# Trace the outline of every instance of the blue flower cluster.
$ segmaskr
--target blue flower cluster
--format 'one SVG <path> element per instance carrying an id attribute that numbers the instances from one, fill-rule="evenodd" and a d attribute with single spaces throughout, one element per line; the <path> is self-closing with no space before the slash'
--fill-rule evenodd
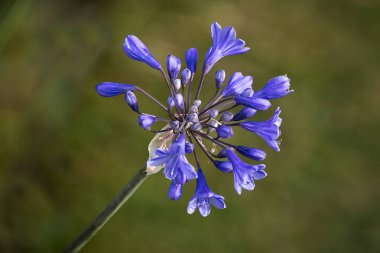
<path id="1" fill-rule="evenodd" d="M 236 33 L 233 27 L 222 27 L 216 22 L 211 25 L 212 45 L 205 56 L 196 93 L 192 100 L 192 91 L 195 74 L 197 70 L 198 52 L 196 48 L 189 48 L 185 54 L 186 67 L 181 71 L 181 59 L 173 55 L 167 56 L 167 67 L 166 72 L 141 40 L 131 34 L 127 36 L 123 45 L 123 49 L 129 58 L 140 61 L 161 72 L 170 93 L 167 103 L 163 104 L 143 89 L 135 85 L 110 82 L 104 82 L 97 85 L 96 89 L 99 95 L 106 97 L 124 95 L 126 102 L 131 109 L 138 114 L 138 124 L 144 129 L 156 134 L 152 152 L 147 163 L 147 173 L 152 174 L 163 168 L 164 176 L 171 181 L 168 195 L 170 199 L 177 200 L 181 198 L 183 185 L 191 180 L 196 179 L 196 189 L 194 197 L 190 200 L 187 210 L 191 215 L 197 208 L 202 216 L 207 216 L 211 209 L 210 204 L 219 209 L 224 209 L 226 205 L 223 197 L 214 193 L 208 186 L 198 158 L 197 152 L 202 151 L 216 168 L 225 173 L 232 173 L 234 177 L 234 185 L 237 193 L 241 195 L 242 189 L 253 190 L 255 186 L 255 180 L 263 179 L 267 175 L 264 164 L 252 165 L 247 163 L 240 158 L 238 154 L 254 161 L 263 161 L 267 154 L 262 150 L 257 148 L 234 145 L 224 140 L 233 137 L 235 127 L 239 127 L 254 133 L 261 137 L 274 151 L 280 151 L 279 142 L 281 120 L 280 115 L 281 111 L 278 107 L 273 116 L 265 121 L 250 121 L 256 112 L 268 110 L 271 106 L 271 100 L 285 96 L 293 92 L 290 88 L 290 79 L 285 75 L 273 78 L 260 90 L 254 91 L 252 87 L 253 77 L 239 72 L 233 73 L 224 86 L 226 74 L 224 70 L 218 70 L 215 74 L 215 92 L 211 99 L 202 105 L 200 98 L 200 93 L 206 75 L 222 57 L 245 53 L 249 50 L 244 41 L 236 37 Z M 165 118 L 140 112 L 135 92 L 141 93 L 158 105 L 165 111 Z M 161 130 L 152 130 L 151 128 L 158 120 L 167 124 Z M 197 169 L 187 160 L 187 155 L 193 155 L 196 163 Z"/>

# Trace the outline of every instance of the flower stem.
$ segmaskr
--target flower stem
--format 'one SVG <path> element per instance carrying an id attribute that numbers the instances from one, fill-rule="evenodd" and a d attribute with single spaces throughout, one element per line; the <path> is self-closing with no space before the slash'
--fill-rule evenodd
<path id="1" fill-rule="evenodd" d="M 63 253 L 75 253 L 80 251 L 82 247 L 86 245 L 96 234 L 111 218 L 120 208 L 134 193 L 137 189 L 144 181 L 147 177 L 146 170 L 146 166 L 142 167 L 128 183 L 115 197 L 101 212 L 86 228 L 69 246 Z"/>

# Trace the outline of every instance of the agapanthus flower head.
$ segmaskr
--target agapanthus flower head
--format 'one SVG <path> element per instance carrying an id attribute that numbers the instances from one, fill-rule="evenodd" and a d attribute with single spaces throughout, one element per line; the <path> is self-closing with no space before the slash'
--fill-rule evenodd
<path id="1" fill-rule="evenodd" d="M 224 198 L 210 190 L 201 167 L 200 152 L 221 172 L 233 174 L 236 193 L 241 194 L 242 189 L 253 190 L 255 186 L 255 181 L 266 177 L 265 164 L 251 164 L 242 160 L 239 156 L 247 157 L 251 162 L 262 161 L 266 158 L 266 152 L 256 147 L 252 147 L 251 143 L 247 146 L 241 143 L 237 144 L 231 143 L 231 137 L 238 134 L 239 127 L 259 135 L 264 139 L 270 147 L 279 152 L 279 142 L 281 118 L 279 116 L 281 109 L 277 109 L 273 116 L 269 120 L 260 122 L 249 120 L 257 113 L 270 109 L 271 104 L 270 100 L 282 97 L 293 92 L 290 88 L 290 80 L 285 76 L 279 76 L 270 80 L 263 88 L 255 92 L 252 86 L 253 80 L 252 76 L 236 72 L 229 76 L 228 83 L 223 87 L 227 72 L 220 70 L 216 71 L 214 76 L 208 89 L 215 89 L 214 95 L 208 101 L 201 101 L 201 88 L 206 79 L 206 75 L 217 61 L 226 56 L 245 53 L 249 50 L 243 40 L 236 38 L 235 29 L 231 27 L 221 28 L 215 21 L 212 25 L 212 45 L 206 54 L 195 96 L 193 91 L 198 59 L 198 51 L 195 47 L 188 49 L 185 54 L 186 69 L 181 64 L 181 60 L 170 54 L 167 59 L 167 72 L 163 70 L 160 63 L 154 58 L 146 46 L 136 37 L 132 35 L 127 36 L 123 48 L 127 55 L 131 58 L 145 63 L 161 72 L 168 90 L 167 101 L 163 103 L 139 86 L 135 85 L 110 82 L 103 82 L 96 86 L 96 90 L 100 96 L 109 97 L 124 95 L 129 107 L 138 114 L 138 123 L 140 127 L 155 134 L 148 147 L 149 153 L 149 158 L 147 162 L 147 174 L 150 175 L 162 170 L 165 177 L 171 181 L 168 193 L 169 199 L 176 200 L 180 199 L 186 183 L 196 179 L 197 183 L 195 194 L 189 203 L 187 211 L 192 214 L 197 208 L 202 216 L 207 216 L 210 212 L 212 205 L 219 209 L 226 208 Z M 139 94 L 144 95 L 162 109 L 162 114 L 158 115 L 142 112 L 137 100 Z M 198 171 L 194 167 L 190 161 L 189 156 L 193 157 Z"/>

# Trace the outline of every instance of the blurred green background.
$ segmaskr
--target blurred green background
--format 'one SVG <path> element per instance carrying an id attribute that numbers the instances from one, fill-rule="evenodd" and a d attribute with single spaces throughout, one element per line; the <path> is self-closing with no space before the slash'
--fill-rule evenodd
<path id="1" fill-rule="evenodd" d="M 234 192 L 232 175 L 222 174 L 204 160 L 202 164 L 210 186 L 216 192 L 225 196 L 228 208 L 222 211 L 213 209 L 209 218 L 186 214 L 187 201 L 193 196 L 194 182 L 186 185 L 183 198 L 176 202 L 167 199 L 168 182 L 161 173 L 151 176 L 130 200 L 92 241 L 84 248 L 84 252 L 380 252 L 379 152 L 380 106 L 380 48 L 380 3 L 374 0 L 207 1 L 149 0 L 129 1 L 18 1 L 2 0 L 0 8 L 0 252 L 59 252 L 68 245 L 128 181 L 147 158 L 147 146 L 153 135 L 138 128 L 136 117 L 125 104 L 123 98 L 106 99 L 95 94 L 94 86 L 103 80 L 138 84 L 162 100 L 166 100 L 167 92 L 160 73 L 141 63 L 129 60 L 120 48 L 126 34 L 135 34 L 145 42 L 155 57 L 165 64 L 168 53 L 182 57 L 189 47 L 197 47 L 202 59 L 211 42 L 210 25 L 215 20 L 223 26 L 231 25 L 253 50 L 244 55 L 225 58 L 213 69 L 225 68 L 229 75 L 237 70 L 254 76 L 256 90 L 272 77 L 287 73 L 291 79 L 295 94 L 274 102 L 271 110 L 262 114 L 257 118 L 269 118 L 278 104 L 283 109 L 282 144 L 280 153 L 274 152 L 252 134 L 242 131 L 235 141 L 266 150 L 268 154 L 266 162 L 269 177 L 257 183 L 256 190 L 238 195 Z M 140 96 L 140 106 L 145 112 L 160 113 L 159 109 Z M 214 85 L 211 74 L 206 80 L 207 91 L 212 94 Z"/>

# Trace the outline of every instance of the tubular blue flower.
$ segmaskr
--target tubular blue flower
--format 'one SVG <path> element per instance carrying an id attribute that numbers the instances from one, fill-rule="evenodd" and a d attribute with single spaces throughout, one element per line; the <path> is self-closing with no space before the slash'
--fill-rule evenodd
<path id="1" fill-rule="evenodd" d="M 161 69 L 161 65 L 152 55 L 149 50 L 146 46 L 140 39 L 133 35 L 128 35 L 125 40 L 125 42 L 123 45 L 123 49 L 127 55 L 129 57 L 134 60 L 140 61 L 143 62 L 156 69 Z"/>
<path id="2" fill-rule="evenodd" d="M 225 97 L 230 96 L 238 96 L 244 91 L 248 88 L 251 88 L 253 80 L 253 76 L 245 76 L 240 72 L 236 72 L 230 78 L 228 83 L 221 93 L 221 96 Z"/>
<path id="3" fill-rule="evenodd" d="M 176 79 L 181 68 L 181 60 L 173 55 L 168 55 L 167 60 L 167 70 L 170 78 L 172 79 Z"/>
<path id="4" fill-rule="evenodd" d="M 139 112 L 139 108 L 138 104 L 137 99 L 134 93 L 130 91 L 128 91 L 125 96 L 125 99 L 127 103 L 132 110 L 136 112 Z"/>
<path id="5" fill-rule="evenodd" d="M 156 157 L 148 160 L 147 165 L 150 166 L 156 166 L 165 164 L 164 175 L 165 173 L 166 178 L 172 180 L 176 178 L 177 176 L 182 174 L 181 179 L 179 183 L 184 184 L 188 180 L 197 178 L 197 174 L 194 168 L 188 161 L 185 155 L 185 138 L 186 140 L 185 134 L 182 134 L 177 141 L 173 141 L 168 151 L 161 148 L 156 149 Z"/>
<path id="6" fill-rule="evenodd" d="M 185 54 L 185 58 L 188 69 L 193 73 L 197 72 L 196 71 L 197 64 L 198 58 L 198 52 L 196 48 L 191 48 L 187 50 Z"/>
<path id="7" fill-rule="evenodd" d="M 134 85 L 130 84 L 123 84 L 111 82 L 104 82 L 102 83 L 101 83 L 96 86 L 96 90 L 98 94 L 104 97 L 111 97 L 127 93 L 129 91 L 133 91 L 137 88 Z"/>
<path id="8" fill-rule="evenodd" d="M 211 26 L 211 30 L 213 43 L 211 47 L 206 54 L 204 63 L 202 69 L 203 73 L 206 74 L 210 71 L 214 64 L 223 57 L 231 55 L 242 54 L 250 50 L 251 48 L 245 47 L 245 41 L 236 38 L 236 33 L 233 27 L 225 27 L 223 30 L 217 22 L 214 22 Z"/>
<path id="9" fill-rule="evenodd" d="M 191 71 L 187 68 L 186 68 L 182 71 L 181 78 L 181 84 L 184 88 L 186 86 L 189 81 L 191 77 Z"/>
<path id="10" fill-rule="evenodd" d="M 270 108 L 271 106 L 271 104 L 269 100 L 261 98 L 246 97 L 240 96 L 235 96 L 234 99 L 237 105 L 241 105 L 252 108 L 253 109 L 261 111 L 264 111 Z"/>
<path id="11" fill-rule="evenodd" d="M 256 114 L 257 110 L 247 107 L 245 107 L 236 114 L 234 116 L 232 119 L 234 121 L 239 121 L 244 120 L 253 116 Z"/>
<path id="12" fill-rule="evenodd" d="M 203 173 L 201 169 L 198 169 L 198 174 L 196 190 L 194 197 L 190 201 L 188 206 L 187 211 L 190 214 L 194 213 L 197 208 L 203 217 L 208 216 L 211 210 L 210 204 L 219 209 L 223 209 L 227 207 L 224 201 L 224 197 L 216 194 L 210 190 L 208 186 Z"/>
<path id="13" fill-rule="evenodd" d="M 236 146 L 236 151 L 240 153 L 242 155 L 254 160 L 261 161 L 265 159 L 266 158 L 266 154 L 263 150 L 255 148 L 251 148 L 243 146 Z"/>
<path id="14" fill-rule="evenodd" d="M 215 75 L 215 78 L 216 88 L 219 90 L 222 86 L 225 79 L 225 71 L 223 70 L 218 70 Z"/>
<path id="15" fill-rule="evenodd" d="M 234 135 L 232 127 L 226 125 L 222 125 L 217 128 L 216 129 L 218 136 L 218 137 L 223 138 L 230 138 Z"/>
<path id="16" fill-rule="evenodd" d="M 294 92 L 294 90 L 289 90 L 290 86 L 290 79 L 285 75 L 277 77 L 270 79 L 267 84 L 260 90 L 253 94 L 253 97 L 268 99 L 275 99 L 280 98 Z"/>
<path id="17" fill-rule="evenodd" d="M 276 112 L 274 114 L 269 120 L 262 122 L 254 122 L 250 121 L 242 122 L 240 125 L 242 128 L 255 133 L 258 135 L 266 141 L 268 145 L 278 152 L 280 150 L 279 146 L 280 142 L 278 141 L 277 140 L 281 134 L 281 132 L 279 128 L 281 124 L 282 120 L 279 116 L 281 112 L 280 108 L 277 108 Z"/>
<path id="18" fill-rule="evenodd" d="M 258 180 L 263 178 L 267 175 L 265 171 L 264 172 L 265 166 L 264 164 L 256 165 L 251 165 L 246 163 L 239 158 L 234 152 L 232 148 L 228 148 L 226 151 L 226 155 L 229 161 L 232 165 L 233 169 L 232 171 L 234 175 L 234 184 L 236 192 L 240 195 L 243 189 L 249 190 L 253 190 L 255 187 L 254 179 Z"/>
<path id="19" fill-rule="evenodd" d="M 138 120 L 139 126 L 145 129 L 146 130 L 150 130 L 150 126 L 154 124 L 157 120 L 157 118 L 155 116 L 146 114 L 141 114 L 143 115 L 139 115 Z"/>

